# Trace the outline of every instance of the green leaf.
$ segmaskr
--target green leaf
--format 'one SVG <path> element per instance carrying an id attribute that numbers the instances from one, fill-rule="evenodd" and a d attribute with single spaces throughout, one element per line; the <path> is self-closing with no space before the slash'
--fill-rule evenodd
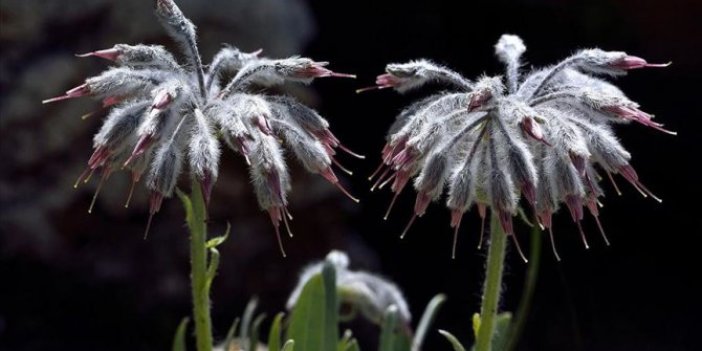
<path id="1" fill-rule="evenodd" d="M 231 349 L 231 345 L 234 340 L 234 336 L 236 333 L 236 331 L 240 322 L 240 318 L 236 318 L 232 324 L 230 328 L 227 333 L 224 344 L 225 346 L 225 351 L 229 351 Z"/>
<path id="2" fill-rule="evenodd" d="M 355 338 L 351 340 L 350 341 L 346 349 L 346 351 L 360 351 L 360 348 L 356 339 Z"/>
<path id="3" fill-rule="evenodd" d="M 481 318 L 479 313 L 474 313 L 472 317 L 472 323 L 474 335 L 474 337 L 476 340 L 479 334 L 479 333 L 481 322 Z"/>
<path id="4" fill-rule="evenodd" d="M 252 324 L 251 331 L 249 335 L 249 350 L 257 350 L 258 346 L 258 341 L 259 337 L 260 327 L 262 323 L 266 316 L 266 314 L 262 313 L 255 318 Z"/>
<path id="5" fill-rule="evenodd" d="M 323 343 L 321 331 L 325 329 L 324 316 L 324 292 L 323 279 L 321 274 L 316 274 L 310 278 L 303 288 L 301 293 L 291 313 L 290 324 L 287 333 L 287 338 L 295 340 L 298 347 L 298 351 L 305 351 L 324 350 L 320 345 Z"/>
<path id="6" fill-rule="evenodd" d="M 396 305 L 391 305 L 386 311 L 384 315 L 381 327 L 380 343 L 378 350 L 381 351 L 392 351 L 401 350 L 400 347 L 401 341 L 398 332 L 400 322 L 399 311 Z"/>
<path id="7" fill-rule="evenodd" d="M 529 220 L 528 215 L 527 215 L 522 207 L 517 207 L 517 211 L 519 216 L 522 221 L 530 227 L 533 228 L 534 226 L 534 224 Z"/>
<path id="8" fill-rule="evenodd" d="M 511 312 L 504 312 L 497 315 L 495 321 L 495 333 L 493 339 L 493 350 L 498 351 L 504 351 L 507 345 L 508 338 L 508 334 L 510 327 L 512 316 Z"/>
<path id="9" fill-rule="evenodd" d="M 407 351 L 411 350 L 411 342 L 412 342 L 410 338 L 407 334 L 403 333 L 399 333 L 398 336 L 397 342 L 395 347 L 395 351 Z"/>
<path id="10" fill-rule="evenodd" d="M 258 303 L 258 299 L 256 297 L 252 297 L 247 304 L 242 319 L 240 335 L 240 339 L 243 343 L 248 338 L 251 325 L 254 313 Z"/>
<path id="11" fill-rule="evenodd" d="M 335 271 L 333 265 L 327 262 L 323 267 L 323 273 L 312 276 L 304 286 L 301 293 L 291 314 L 289 327 L 287 331 L 287 338 L 295 340 L 295 346 L 298 351 L 309 351 L 332 350 L 336 348 L 338 340 L 338 307 L 336 301 L 336 290 Z"/>
<path id="12" fill-rule="evenodd" d="M 173 340 L 172 351 L 186 351 L 186 346 L 185 335 L 189 319 L 190 318 L 186 317 L 181 320 L 178 326 Z"/>
<path id="13" fill-rule="evenodd" d="M 451 344 L 454 350 L 455 351 L 465 351 L 464 347 L 457 338 L 450 333 L 444 330 L 438 330 L 440 334 L 444 336 Z"/>
<path id="14" fill-rule="evenodd" d="M 337 351 L 359 351 L 358 341 L 353 337 L 352 331 L 347 329 L 344 334 L 342 338 L 338 341 Z"/>
<path id="15" fill-rule="evenodd" d="M 418 351 L 420 350 L 431 324 L 433 323 L 440 308 L 445 301 L 446 300 L 446 296 L 442 294 L 438 294 L 429 302 L 421 318 L 419 323 L 414 337 L 412 341 L 412 351 Z"/>
<path id="16" fill-rule="evenodd" d="M 282 351 L 294 351 L 294 347 L 295 343 L 294 340 L 290 339 L 289 341 L 288 339 L 281 350 Z M 268 351 L 272 351 L 274 350 L 270 350 Z"/>
<path id="17" fill-rule="evenodd" d="M 209 249 L 214 248 L 218 246 L 224 242 L 228 237 L 230 233 L 231 227 L 230 223 L 228 222 L 227 221 L 227 226 L 224 234 L 220 236 L 212 238 L 206 242 L 206 248 Z"/>
<path id="18" fill-rule="evenodd" d="M 338 341 L 337 346 L 337 351 L 344 351 L 347 349 L 348 345 L 350 342 L 353 335 L 351 330 L 347 329 L 344 333 L 340 340 Z"/>
<path id="19" fill-rule="evenodd" d="M 189 196 L 183 192 L 178 188 L 175 189 L 177 195 L 180 199 L 183 204 L 184 209 L 186 213 L 186 221 L 189 226 L 192 221 L 193 215 L 193 209 L 191 200 Z"/>
<path id="20" fill-rule="evenodd" d="M 324 348 L 324 350 L 332 350 L 332 346 L 337 344 L 339 337 L 338 325 L 339 315 L 338 317 L 339 304 L 337 301 L 338 295 L 337 295 L 336 272 L 334 265 L 330 262 L 325 262 L 322 269 L 322 275 L 324 283 L 325 307 L 325 321 L 326 331 L 324 334 L 324 344 L 329 348 Z"/>
<path id="21" fill-rule="evenodd" d="M 189 196 L 183 192 L 178 188 L 176 188 L 176 193 L 183 203 L 186 214 L 186 221 L 191 232 L 196 231 L 199 233 L 205 233 L 205 219 L 207 218 L 204 200 L 199 186 L 191 186 L 191 195 Z"/>
<path id="22" fill-rule="evenodd" d="M 210 253 L 209 265 L 206 272 L 206 291 L 210 291 L 211 285 L 214 279 L 219 264 L 220 258 L 220 254 L 216 248 L 213 247 L 209 249 Z"/>
<path id="23" fill-rule="evenodd" d="M 492 343 L 492 350 L 497 351 L 504 351 L 507 345 L 512 315 L 510 312 L 505 312 L 495 315 L 495 325 Z M 473 327 L 476 340 L 476 345 L 479 332 L 481 321 L 479 313 L 475 313 L 473 316 Z"/>
<path id="24" fill-rule="evenodd" d="M 182 202 L 185 207 L 191 207 L 190 200 L 189 196 L 185 193 L 178 187 L 176 187 L 175 190 L 176 195 L 177 195 Z"/>
<path id="25" fill-rule="evenodd" d="M 275 316 L 270 328 L 267 346 L 269 351 L 277 350 L 281 350 L 281 326 L 282 320 L 285 314 L 282 311 Z"/>
<path id="26" fill-rule="evenodd" d="M 343 334 L 343 335 L 339 341 L 340 343 L 342 342 L 346 342 L 350 341 L 353 336 L 353 332 L 350 329 L 346 329 Z"/>

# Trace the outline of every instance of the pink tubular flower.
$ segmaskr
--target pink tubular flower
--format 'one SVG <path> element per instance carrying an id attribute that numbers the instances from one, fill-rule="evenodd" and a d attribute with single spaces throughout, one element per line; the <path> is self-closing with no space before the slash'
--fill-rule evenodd
<path id="1" fill-rule="evenodd" d="M 116 61 L 117 59 L 122 53 L 119 49 L 115 48 L 111 48 L 109 49 L 99 50 L 82 54 L 77 54 L 76 56 L 81 58 L 92 57 L 98 57 L 112 61 Z"/>
<path id="2" fill-rule="evenodd" d="M 652 121 L 653 116 L 642 111 L 635 107 L 616 105 L 611 106 L 606 106 L 601 109 L 617 116 L 625 119 L 634 121 L 641 124 L 655 129 L 671 135 L 676 135 L 677 133 L 663 128 L 662 129 L 663 125 Z"/>
<path id="3" fill-rule="evenodd" d="M 612 63 L 611 66 L 621 69 L 626 70 L 636 69 L 650 67 L 667 67 L 672 63 L 658 64 L 653 64 L 649 63 L 644 59 L 639 57 L 633 56 L 626 56 Z"/>
<path id="4" fill-rule="evenodd" d="M 380 75 L 376 78 L 376 82 L 375 82 L 379 89 L 381 89 L 399 86 L 402 82 L 402 79 L 393 75 L 388 73 L 389 74 L 384 74 Z"/>
<path id="5" fill-rule="evenodd" d="M 308 64 L 304 65 L 298 69 L 294 72 L 293 77 L 305 79 L 310 78 L 332 77 L 347 78 L 356 78 L 356 76 L 352 74 L 348 74 L 335 72 L 324 67 L 330 63 L 326 62 L 309 62 Z"/>

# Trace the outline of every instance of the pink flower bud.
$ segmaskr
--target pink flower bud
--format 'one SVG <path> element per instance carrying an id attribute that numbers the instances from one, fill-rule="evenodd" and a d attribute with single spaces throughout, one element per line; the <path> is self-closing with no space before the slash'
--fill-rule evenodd
<path id="1" fill-rule="evenodd" d="M 298 78 L 306 79 L 311 78 L 332 77 L 347 78 L 356 78 L 356 75 L 335 72 L 324 67 L 328 65 L 328 62 L 313 62 L 313 63 L 293 73 L 293 77 Z"/>
<path id="2" fill-rule="evenodd" d="M 119 49 L 115 48 L 108 49 L 101 50 L 80 54 L 75 55 L 82 58 L 89 57 L 95 56 L 93 57 L 98 57 L 112 61 L 117 61 L 118 57 L 123 53 Z"/>
<path id="3" fill-rule="evenodd" d="M 64 95 L 44 100 L 41 102 L 44 104 L 50 103 L 63 100 L 81 97 L 86 96 L 91 94 L 90 89 L 86 83 L 69 90 Z"/>
<path id="4" fill-rule="evenodd" d="M 492 93 L 488 90 L 484 90 L 482 91 L 473 93 L 469 102 L 468 109 L 471 112 L 476 110 L 483 106 L 484 104 L 492 98 Z"/>
<path id="5" fill-rule="evenodd" d="M 628 70 L 649 67 L 666 67 L 672 63 L 670 62 L 662 64 L 652 64 L 648 63 L 645 59 L 639 57 L 633 56 L 626 56 L 621 59 L 616 61 L 611 64 L 612 67 L 624 70 Z"/>
<path id="6" fill-rule="evenodd" d="M 154 98 L 152 105 L 151 104 L 152 109 L 155 109 L 162 110 L 166 107 L 172 103 L 174 97 L 168 91 L 164 89 L 164 90 L 160 91 Z"/>

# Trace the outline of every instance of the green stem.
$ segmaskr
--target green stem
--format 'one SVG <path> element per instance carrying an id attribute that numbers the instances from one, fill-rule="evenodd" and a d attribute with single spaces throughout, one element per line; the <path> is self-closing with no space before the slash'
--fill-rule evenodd
<path id="1" fill-rule="evenodd" d="M 213 343 L 210 312 L 209 288 L 207 282 L 207 252 L 206 243 L 207 237 L 206 216 L 206 212 L 203 195 L 198 184 L 194 182 L 191 187 L 192 215 L 188 220 L 188 225 L 191 235 L 190 245 L 191 253 L 191 280 L 193 304 L 193 317 L 195 324 L 195 331 L 197 351 L 211 351 Z"/>
<path id="2" fill-rule="evenodd" d="M 476 342 L 475 351 L 491 351 L 495 330 L 495 323 L 500 296 L 500 292 L 501 288 L 507 237 L 500 224 L 497 215 L 493 213 L 491 216 L 489 249 L 486 266 L 486 272 L 480 316 L 480 325 Z"/>
<path id="3" fill-rule="evenodd" d="M 525 278 L 524 287 L 523 291 L 513 324 L 511 326 L 509 333 L 509 337 L 506 351 L 514 350 L 516 347 L 523 331 L 529 312 L 535 290 L 540 264 L 542 241 L 542 233 L 538 226 L 534 225 L 531 232 L 530 245 L 530 253 L 527 274 Z"/>

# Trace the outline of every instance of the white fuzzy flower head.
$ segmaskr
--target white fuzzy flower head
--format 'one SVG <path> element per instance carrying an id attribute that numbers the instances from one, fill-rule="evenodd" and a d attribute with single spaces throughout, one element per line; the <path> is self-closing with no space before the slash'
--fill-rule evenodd
<path id="1" fill-rule="evenodd" d="M 346 149 L 330 131 L 328 122 L 315 111 L 303 105 L 291 97 L 261 93 L 261 87 L 276 87 L 288 82 L 309 83 L 318 77 L 355 77 L 326 69 L 327 63 L 299 57 L 276 59 L 260 57 L 261 50 L 247 53 L 228 45 L 218 53 L 205 72 L 196 42 L 195 26 L 183 14 L 173 0 L 155 0 L 155 15 L 168 33 L 179 44 L 182 62 L 161 46 L 116 44 L 113 48 L 77 55 L 81 57 L 97 57 L 113 61 L 115 65 L 99 75 L 86 79 L 85 83 L 68 91 L 64 95 L 43 101 L 47 103 L 86 96 L 101 100 L 104 107 L 112 108 L 98 133 L 94 136 L 94 151 L 88 162 L 88 167 L 75 184 L 86 181 L 95 170 L 102 174 L 91 208 L 103 183 L 114 170 L 129 169 L 132 174 L 133 185 L 146 175 L 146 186 L 150 192 L 150 219 L 160 209 L 163 198 L 171 196 L 182 172 L 188 168 L 191 177 L 199 182 L 207 204 L 218 174 L 222 140 L 245 158 L 250 170 L 251 180 L 260 206 L 270 214 L 283 253 L 279 230 L 280 221 L 287 225 L 287 194 L 290 189 L 290 180 L 283 153 L 283 142 L 308 171 L 320 174 L 352 198 L 341 185 L 332 168 L 337 148 L 359 157 Z"/>
<path id="2" fill-rule="evenodd" d="M 553 66 L 528 72 L 522 77 L 520 56 L 527 50 L 522 40 L 515 35 L 503 35 L 495 46 L 496 55 L 506 68 L 504 77 L 484 77 L 474 82 L 447 68 L 422 60 L 387 65 L 385 74 L 377 76 L 376 86 L 360 90 L 392 88 L 401 93 L 418 88 L 430 82 L 447 85 L 454 89 L 436 94 L 412 104 L 399 114 L 387 134 L 387 142 L 382 152 L 382 163 L 370 178 L 374 183 L 371 190 L 389 185 L 394 195 L 385 217 L 387 217 L 397 197 L 412 178 L 417 194 L 413 215 L 402 235 L 406 234 L 414 220 L 424 214 L 430 202 L 437 200 L 446 192 L 446 205 L 451 211 L 451 225 L 454 229 L 454 255 L 458 230 L 463 214 L 475 205 L 484 223 L 487 208 L 497 215 L 505 232 L 516 240 L 511 218 L 520 212 L 520 199 L 533 210 L 539 225 L 551 231 L 551 216 L 563 204 L 567 207 L 582 236 L 583 243 L 588 247 L 581 225 L 585 207 L 590 212 L 607 243 L 598 218 L 598 208 L 603 192 L 599 184 L 603 172 L 612 180 L 612 174 L 620 174 L 645 196 L 656 198 L 641 182 L 629 162 L 630 156 L 613 134 L 611 124 L 633 121 L 674 135 L 652 120 L 653 116 L 642 111 L 615 86 L 599 77 L 623 75 L 629 70 L 647 67 L 663 67 L 668 65 L 652 64 L 623 52 L 608 52 L 598 49 L 583 50 Z"/>
<path id="3" fill-rule="evenodd" d="M 393 283 L 375 274 L 369 272 L 349 270 L 349 256 L 344 252 L 335 250 L 330 252 L 324 261 L 317 262 L 306 267 L 302 272 L 295 288 L 288 299 L 286 306 L 289 310 L 293 309 L 304 287 L 312 277 L 322 272 L 325 261 L 330 263 L 334 266 L 336 273 L 336 286 L 341 303 L 354 310 L 359 312 L 372 323 L 380 324 L 384 313 L 391 306 L 395 305 L 405 325 L 409 325 L 411 318 L 409 307 L 400 289 Z"/>

